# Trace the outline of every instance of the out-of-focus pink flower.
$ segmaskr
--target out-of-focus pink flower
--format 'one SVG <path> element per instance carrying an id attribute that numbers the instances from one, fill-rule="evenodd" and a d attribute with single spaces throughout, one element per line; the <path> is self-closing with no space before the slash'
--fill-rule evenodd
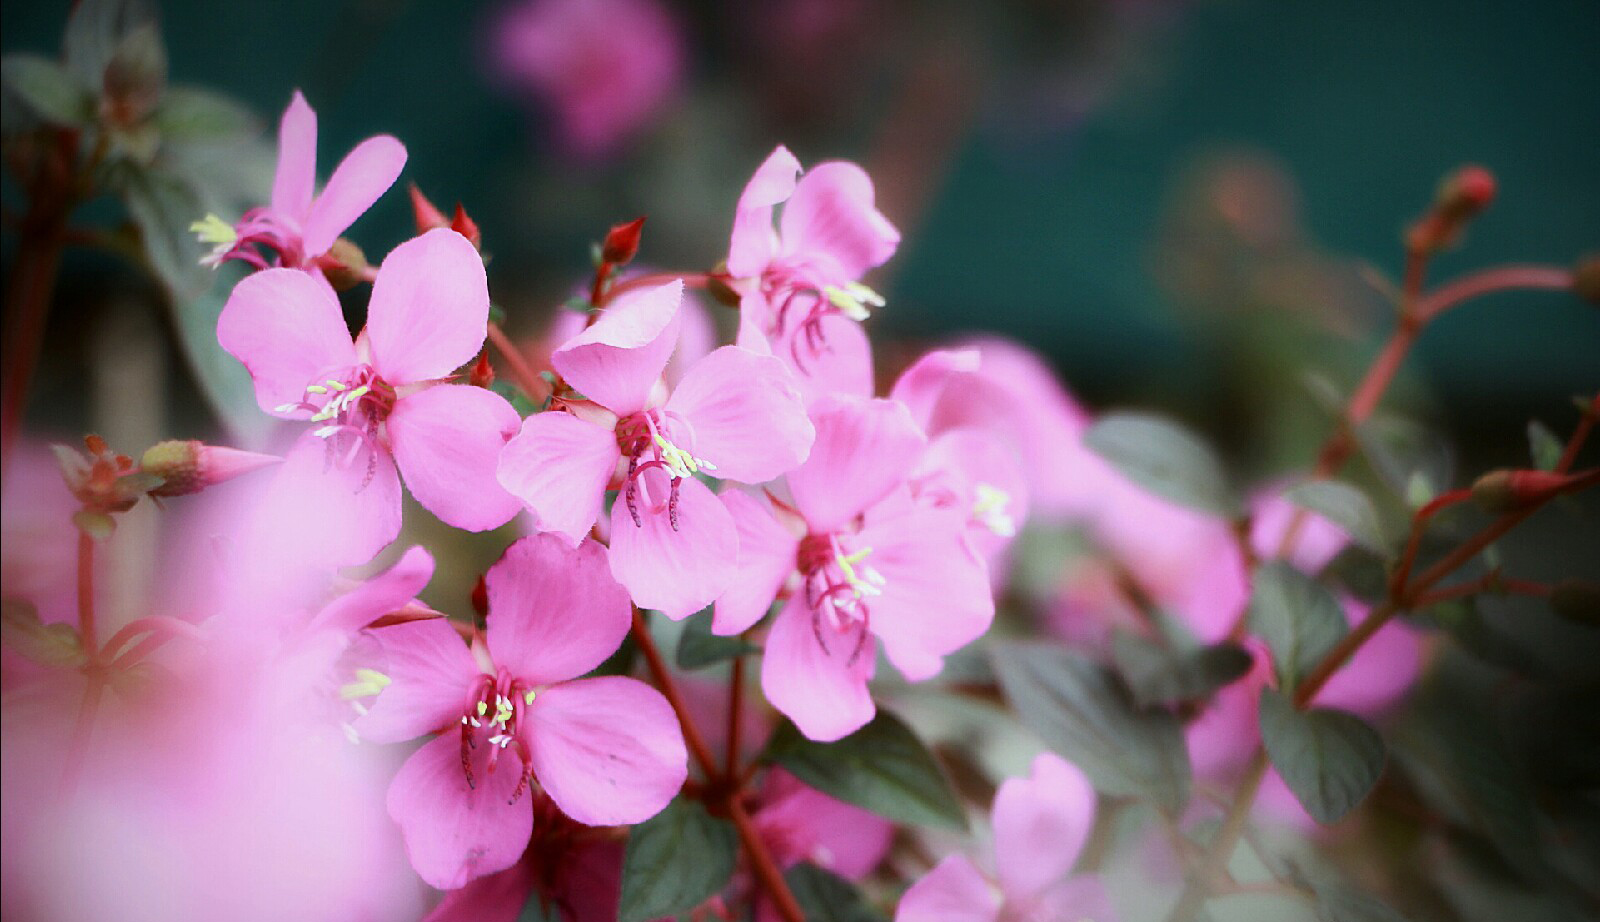
<path id="1" fill-rule="evenodd" d="M 422 910 L 421 889 L 407 868 L 399 836 L 384 815 L 381 790 L 394 769 L 391 753 L 353 745 L 339 729 L 349 709 L 340 699 L 340 660 L 358 628 L 410 602 L 432 574 L 432 561 L 421 549 L 412 549 L 391 569 L 336 595 L 310 607 L 245 611 L 220 606 L 191 640 L 167 645 L 145 664 L 144 681 L 114 673 L 89 737 L 73 740 L 60 716 L 73 703 L 7 699 L 4 771 L 6 917 L 52 920 L 107 918 L 134 920 L 323 920 L 415 918 Z M 75 772 L 75 782 L 63 790 L 62 777 Z"/>
<path id="2" fill-rule="evenodd" d="M 525 0 L 503 10 L 493 23 L 492 50 L 494 68 L 506 83 L 541 100 L 555 116 L 558 139 L 568 153 L 582 157 L 602 157 L 615 151 L 645 128 L 676 93 L 683 70 L 683 40 L 670 12 L 654 0 Z"/>
<path id="3" fill-rule="evenodd" d="M 353 343 L 334 292 L 322 279 L 292 269 L 267 269 L 238 283 L 218 319 L 219 343 L 250 370 L 259 405 L 272 415 L 320 424 L 290 452 L 277 479 L 294 492 L 316 492 L 325 502 L 324 517 L 350 530 L 337 541 L 322 540 L 322 555 L 339 565 L 365 561 L 398 534 L 400 523 L 398 464 L 416 500 L 448 524 L 475 532 L 499 526 L 516 514 L 520 503 L 500 487 L 494 473 L 499 453 L 521 419 L 502 397 L 479 387 L 441 383 L 479 352 L 486 336 L 489 301 L 485 272 L 477 251 L 459 233 L 439 228 L 400 245 L 385 260 L 373 285 L 366 328 Z"/>
<path id="4" fill-rule="evenodd" d="M 811 405 L 817 436 L 809 458 L 786 478 L 795 505 L 770 508 L 745 492 L 729 491 L 721 496 L 739 529 L 736 574 L 714 609 L 714 632 L 734 635 L 756 623 L 793 577 L 798 582 L 768 635 L 761 682 L 768 700 L 810 738 L 825 741 L 840 738 L 869 722 L 876 709 L 866 687 L 875 663 L 873 638 L 882 639 L 889 660 L 913 682 L 930 678 L 942 669 L 943 657 L 979 636 L 993 620 L 994 607 L 985 566 L 964 540 L 965 520 L 914 502 L 905 481 L 928 445 L 904 405 L 896 401 L 824 396 Z"/>
<path id="5" fill-rule="evenodd" d="M 781 870 L 806 861 L 847 880 L 859 881 L 872 871 L 886 856 L 894 833 L 894 824 L 864 809 L 837 800 L 806 785 L 779 768 L 766 774 L 752 818 L 756 830 Z M 763 892 L 749 879 L 736 882 L 734 889 L 749 893 L 755 904 L 757 922 L 778 922 L 782 918 Z"/>
<path id="6" fill-rule="evenodd" d="M 408 158 L 404 146 L 391 135 L 379 135 L 359 143 L 338 166 L 319 195 L 316 191 L 317 116 L 297 89 L 282 118 L 278 137 L 278 161 L 269 205 L 248 210 L 236 225 L 230 226 L 213 215 L 193 226 L 203 242 L 215 245 L 205 261 L 211 265 L 235 258 L 262 269 L 273 265 L 289 268 L 316 268 L 338 237 L 394 183 Z M 258 247 L 272 253 L 272 261 L 262 255 Z"/>
<path id="7" fill-rule="evenodd" d="M 870 347 L 859 325 L 884 300 L 860 281 L 867 271 L 886 262 L 897 249 L 901 234 L 875 207 L 872 181 L 857 164 L 841 161 L 823 162 L 797 180 L 801 164 L 781 145 L 760 166 L 744 190 L 737 206 L 726 267 L 741 295 L 739 345 L 778 355 L 796 371 L 807 394 L 838 392 L 870 397 L 873 387 Z M 784 206 L 776 230 L 773 221 L 774 207 Z"/>
<path id="8" fill-rule="evenodd" d="M 1082 513 L 1096 502 L 1097 486 L 1094 468 L 1099 462 L 1081 442 L 1090 416 L 1064 388 L 1043 359 L 1021 345 L 1003 339 L 987 337 L 961 341 L 949 349 L 929 352 L 906 370 L 895 383 L 890 395 L 905 402 L 930 436 L 958 429 L 977 429 L 1012 452 L 1027 484 L 1030 512 L 1055 519 Z"/>
<path id="9" fill-rule="evenodd" d="M 669 393 L 659 380 L 679 337 L 681 280 L 619 297 L 596 322 L 557 350 L 551 360 L 566 382 L 588 401 L 557 401 L 565 412 L 544 412 L 527 418 L 499 461 L 499 482 L 536 512 L 540 526 L 579 541 L 596 521 L 605 492 L 624 457 L 628 465 L 611 512 L 611 570 L 640 605 L 679 620 L 711 603 L 732 579 L 738 539 L 732 520 L 713 494 L 693 476 L 703 469 L 725 479 L 754 484 L 770 480 L 797 466 L 809 452 L 814 434 L 788 370 L 777 360 L 734 345 L 717 349 L 695 364 Z"/>
<path id="10" fill-rule="evenodd" d="M 1082 849 L 1094 822 L 1095 793 L 1079 769 L 1054 754 L 1044 753 L 1035 758 L 1030 777 L 1009 779 L 999 786 L 993 807 L 995 877 L 989 878 L 964 854 L 948 856 L 907 890 L 897 907 L 896 922 L 997 922 L 1016 919 L 1063 919 L 1111 922 L 1117 917 L 1098 878 L 1090 875 L 1067 876 Z"/>
<path id="11" fill-rule="evenodd" d="M 628 594 L 609 576 L 605 548 L 589 540 L 573 547 L 557 535 L 543 534 L 518 540 L 486 576 L 489 608 L 486 643 L 468 648 L 452 628 L 435 618 L 374 630 L 386 660 L 373 683 L 378 696 L 354 727 L 363 737 L 380 742 L 399 742 L 444 729 L 409 758 L 389 788 L 388 811 L 402 829 L 414 868 L 431 885 L 447 890 L 512 866 L 527 846 L 534 821 L 527 786 L 536 781 L 568 817 L 590 825 L 634 824 L 660 812 L 686 780 L 686 753 L 676 718 L 663 696 L 645 684 L 625 677 L 580 678 L 616 651 L 632 623 Z"/>

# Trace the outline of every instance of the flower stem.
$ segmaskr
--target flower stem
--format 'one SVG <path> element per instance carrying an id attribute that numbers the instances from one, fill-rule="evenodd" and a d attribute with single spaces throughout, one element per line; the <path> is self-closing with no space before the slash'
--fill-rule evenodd
<path id="1" fill-rule="evenodd" d="M 550 390 L 527 363 L 514 344 L 497 323 L 489 322 L 487 329 L 487 336 L 489 341 L 495 348 L 512 372 L 512 378 L 530 399 L 536 402 L 541 401 L 549 395 Z"/>
<path id="2" fill-rule="evenodd" d="M 740 752 L 743 691 L 745 676 L 745 658 L 741 655 L 733 658 L 729 683 L 728 725 L 726 738 L 725 769 L 724 774 L 729 781 L 736 783 L 740 776 Z"/>
<path id="3" fill-rule="evenodd" d="M 752 871 L 773 902 L 780 916 L 787 922 L 805 922 L 805 916 L 787 885 L 780 870 L 766 847 L 742 803 L 735 795 L 728 803 L 728 811 L 750 860 Z"/>
<path id="4" fill-rule="evenodd" d="M 653 679 L 679 719 L 687 746 L 709 781 L 715 781 L 720 777 L 716 763 L 691 717 L 680 692 L 674 682 L 652 637 L 642 614 L 636 605 L 633 609 L 632 633 L 635 643 L 645 658 Z"/>

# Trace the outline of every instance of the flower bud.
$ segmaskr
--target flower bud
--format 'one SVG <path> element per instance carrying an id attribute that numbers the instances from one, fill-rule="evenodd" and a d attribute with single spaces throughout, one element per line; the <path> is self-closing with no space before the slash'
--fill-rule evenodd
<path id="1" fill-rule="evenodd" d="M 1431 209 L 1408 230 L 1406 242 L 1409 249 L 1419 252 L 1432 252 L 1455 243 L 1465 225 L 1488 207 L 1495 197 L 1497 185 L 1493 175 L 1485 168 L 1474 164 L 1459 168 L 1444 178 L 1440 185 Z"/>
<path id="2" fill-rule="evenodd" d="M 1475 481 L 1471 489 L 1473 498 L 1480 507 L 1491 513 L 1502 513 L 1516 510 L 1530 503 L 1548 498 L 1567 488 L 1573 481 L 1572 475 L 1540 470 L 1502 470 L 1486 473 Z"/>
<path id="3" fill-rule="evenodd" d="M 480 620 L 486 619 L 489 608 L 486 579 L 481 575 L 477 580 L 471 592 L 470 600 L 474 610 Z"/>
<path id="4" fill-rule="evenodd" d="M 1571 579 L 1556 585 L 1552 591 L 1549 599 L 1552 609 L 1560 616 L 1571 621 L 1593 627 L 1600 627 L 1600 583 L 1589 581 Z"/>
<path id="5" fill-rule="evenodd" d="M 495 375 L 486 350 L 480 353 L 477 359 L 472 365 L 468 375 L 468 383 L 472 386 L 488 389 L 495 379 Z"/>
<path id="6" fill-rule="evenodd" d="M 481 249 L 481 233 L 479 228 L 473 220 L 469 217 L 460 203 L 457 203 L 454 216 L 449 225 L 452 229 L 466 238 L 476 248 Z"/>
<path id="7" fill-rule="evenodd" d="M 369 279 L 369 266 L 361 249 L 357 245 L 346 238 L 340 237 L 335 241 L 326 255 L 319 258 L 318 264 L 322 267 L 324 275 L 337 292 L 348 290 Z"/>
<path id="8" fill-rule="evenodd" d="M 630 262 L 637 253 L 644 223 L 647 218 L 641 217 L 630 222 L 613 226 L 607 233 L 602 248 L 602 260 L 615 266 L 623 266 Z"/>
<path id="9" fill-rule="evenodd" d="M 155 444 L 144 453 L 139 466 L 143 471 L 161 479 L 161 483 L 148 491 L 151 496 L 172 497 L 197 493 L 204 489 L 280 461 L 278 457 L 217 446 L 210 446 L 195 440 L 170 440 Z"/>
<path id="10" fill-rule="evenodd" d="M 1573 271 L 1573 289 L 1578 296 L 1593 304 L 1600 305 L 1600 253 L 1586 255 L 1578 262 Z"/>
<path id="11" fill-rule="evenodd" d="M 414 182 L 409 185 L 409 193 L 413 210 L 415 225 L 417 233 L 421 234 L 433 229 L 450 226 L 450 220 L 423 194 L 418 186 Z"/>

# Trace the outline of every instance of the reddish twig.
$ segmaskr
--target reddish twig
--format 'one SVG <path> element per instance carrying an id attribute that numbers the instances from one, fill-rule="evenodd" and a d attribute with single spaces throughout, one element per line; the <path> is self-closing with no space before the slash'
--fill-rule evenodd
<path id="1" fill-rule="evenodd" d="M 496 323 L 490 322 L 487 328 L 487 338 L 513 373 L 512 378 L 531 400 L 541 401 L 550 395 L 550 389 L 526 362 L 515 345 L 500 327 Z"/>
<path id="2" fill-rule="evenodd" d="M 745 673 L 744 655 L 734 656 L 729 682 L 729 694 L 724 777 L 736 783 L 740 776 L 740 754 L 743 692 Z"/>
<path id="3" fill-rule="evenodd" d="M 805 922 L 804 914 L 787 885 L 782 873 L 766 847 L 742 803 L 735 797 L 729 800 L 728 812 L 750 859 L 751 870 L 772 901 L 780 916 L 787 922 Z"/>

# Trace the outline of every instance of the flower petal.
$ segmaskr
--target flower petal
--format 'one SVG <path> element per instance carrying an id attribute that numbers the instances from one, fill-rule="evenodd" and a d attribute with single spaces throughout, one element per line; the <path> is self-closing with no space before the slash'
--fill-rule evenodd
<path id="1" fill-rule="evenodd" d="M 714 351 L 691 368 L 665 405 L 675 435 L 687 424 L 689 444 L 678 446 L 715 464 L 716 477 L 753 484 L 770 480 L 799 465 L 807 456 L 815 434 L 791 375 L 779 360 L 733 346 L 725 346 Z"/>
<path id="2" fill-rule="evenodd" d="M 817 165 L 800 179 L 784 208 L 780 221 L 782 244 L 785 254 L 826 257 L 836 265 L 848 281 L 859 279 L 866 271 L 887 261 L 894 253 L 900 240 L 899 231 L 874 207 L 874 189 L 868 174 L 856 164 L 843 161 L 831 161 Z"/>
<path id="3" fill-rule="evenodd" d="M 521 509 L 521 502 L 502 487 L 497 478 L 498 460 L 508 438 L 517 431 L 521 418 L 504 398 L 483 388 L 464 385 L 438 385 L 398 399 L 386 423 L 396 462 L 414 498 L 448 525 L 471 531 L 482 531 L 503 525 Z"/>
<path id="4" fill-rule="evenodd" d="M 887 400 L 832 396 L 820 399 L 809 408 L 817 436 L 807 460 L 787 477 L 796 503 L 814 532 L 836 531 L 903 482 L 927 442 L 903 403 Z"/>
<path id="5" fill-rule="evenodd" d="M 597 519 L 606 487 L 616 470 L 620 454 L 613 431 L 562 412 L 543 412 L 528 417 L 500 454 L 497 476 L 501 485 L 534 512 L 541 529 L 562 533 L 575 542 L 581 540 Z"/>
<path id="6" fill-rule="evenodd" d="M 1000 900 L 994 890 L 968 858 L 958 853 L 947 857 L 905 891 L 897 907 L 895 922 L 995 922 L 999 918 Z"/>
<path id="7" fill-rule="evenodd" d="M 1034 758 L 1030 777 L 1009 779 L 999 786 L 993 806 L 996 864 L 1001 887 L 1008 899 L 1020 900 L 1035 896 L 1073 867 L 1093 824 L 1096 801 L 1093 788 L 1078 768 L 1053 753 L 1043 753 Z"/>
<path id="8" fill-rule="evenodd" d="M 872 568 L 883 578 L 882 594 L 869 599 L 871 631 L 884 641 L 886 656 L 910 681 L 931 679 L 942 667 L 942 658 L 977 638 L 991 625 L 994 614 L 993 598 L 986 568 L 964 542 L 961 522 L 935 511 L 916 509 L 883 521 L 870 522 L 850 543 L 858 551 L 871 549 L 860 565 Z"/>
<path id="9" fill-rule="evenodd" d="M 526 846 L 533 827 L 532 796 L 526 793 L 514 805 L 509 801 L 520 780 L 518 761 L 508 752 L 503 752 L 494 772 L 487 771 L 488 753 L 497 748 L 481 740 L 470 751 L 475 786 L 469 786 L 462 767 L 459 734 L 446 733 L 424 745 L 405 762 L 388 789 L 387 811 L 401 829 L 413 868 L 426 883 L 441 889 L 457 889 L 476 878 L 503 870 L 516 863 Z"/>
<path id="10" fill-rule="evenodd" d="M 456 630 L 444 618 L 430 618 L 372 630 L 366 635 L 377 641 L 383 660 L 366 667 L 383 674 L 389 680 L 353 725 L 362 738 L 377 743 L 400 742 L 452 727 L 465 712 L 471 687 L 482 673 L 471 652 Z"/>
<path id="11" fill-rule="evenodd" d="M 476 878 L 459 889 L 449 891 L 422 922 L 517 922 L 524 908 L 533 895 L 538 869 L 528 862 L 519 861 L 511 867 L 496 873 Z"/>
<path id="12" fill-rule="evenodd" d="M 434 570 L 434 559 L 423 547 L 413 546 L 405 551 L 400 560 L 388 569 L 360 583 L 352 590 L 323 607 L 311 625 L 314 630 L 331 630 L 352 633 L 384 615 L 397 610 L 415 599 L 431 578 Z"/>
<path id="13" fill-rule="evenodd" d="M 530 685 L 543 685 L 575 678 L 595 668 L 619 648 L 631 625 L 631 608 L 628 595 L 610 574 L 605 546 L 589 539 L 574 547 L 559 535 L 544 533 L 517 540 L 487 572 L 486 581 L 490 612 L 487 618 L 488 645 L 493 661 Z"/>
<path id="14" fill-rule="evenodd" d="M 347 368 L 355 363 L 356 353 L 338 301 L 331 288 L 308 273 L 294 269 L 267 269 L 245 277 L 235 286 L 219 316 L 217 334 L 221 347 L 245 365 L 253 380 L 258 404 L 265 412 L 285 418 L 307 418 L 305 411 L 280 412 L 277 408 L 304 400 L 306 386 L 319 383 L 318 378 Z"/>
<path id="15" fill-rule="evenodd" d="M 742 491 L 730 489 L 721 494 L 720 499 L 732 517 L 738 533 L 737 565 L 727 588 L 715 603 L 713 632 L 722 635 L 737 634 L 751 627 L 767 613 L 783 584 L 796 567 L 796 557 L 799 541 L 780 524 L 761 501 Z"/>
<path id="16" fill-rule="evenodd" d="M 304 222 L 309 213 L 315 189 L 317 134 L 317 117 L 298 88 L 281 118 L 278 136 L 278 156 L 271 196 L 272 210 L 297 222 Z"/>
<path id="17" fill-rule="evenodd" d="M 960 384 L 960 375 L 976 373 L 981 366 L 981 356 L 977 349 L 952 350 L 942 349 L 927 352 L 903 372 L 892 387 L 890 397 L 906 404 L 914 420 L 927 430 L 936 408 L 947 387 Z"/>
<path id="18" fill-rule="evenodd" d="M 389 384 L 396 386 L 444 377 L 475 357 L 485 341 L 490 304 L 482 258 L 465 237 L 447 228 L 437 228 L 397 246 L 384 261 L 373 284 L 365 333 L 371 346 L 373 366 Z"/>
<path id="19" fill-rule="evenodd" d="M 687 755 L 678 721 L 665 697 L 644 683 L 626 677 L 600 677 L 563 683 L 540 692 L 525 714 L 525 732 L 532 755 L 535 777 L 565 814 L 575 820 L 590 825 L 636 824 L 656 814 L 677 794 L 687 776 Z"/>
<path id="20" fill-rule="evenodd" d="M 691 477 L 678 481 L 677 527 L 673 528 L 671 512 L 665 507 L 669 493 L 667 478 L 652 470 L 639 477 L 640 489 L 636 505 L 640 522 L 636 525 L 624 496 L 617 499 L 611 513 L 611 571 L 640 607 L 658 610 L 672 620 L 680 620 L 713 603 L 724 591 L 735 574 L 739 538 L 732 516 L 703 483 Z"/>
<path id="21" fill-rule="evenodd" d="M 359 448 L 357 457 L 345 464 L 344 451 L 308 433 L 294 445 L 268 485 L 243 541 L 252 562 L 247 571 L 264 579 L 279 580 L 308 568 L 326 571 L 367 562 L 398 536 L 401 525 L 401 494 L 399 480 L 389 454 L 380 447 Z"/>
<path id="22" fill-rule="evenodd" d="M 301 236 L 307 258 L 325 254 L 337 238 L 381 197 L 397 179 L 407 160 L 407 152 L 402 143 L 392 136 L 380 135 L 362 141 L 341 162 L 321 192 L 311 204 Z"/>
<path id="23" fill-rule="evenodd" d="M 643 409 L 651 390 L 662 373 L 678 341 L 683 282 L 677 278 L 668 283 L 627 293 L 606 307 L 591 326 L 559 347 L 552 355 L 552 364 L 566 382 L 585 396 L 621 416 Z"/>
<path id="24" fill-rule="evenodd" d="M 760 274 L 776 252 L 777 242 L 772 219 L 773 207 L 789 198 L 794 192 L 801 166 L 792 153 L 780 144 L 757 170 L 743 191 L 737 206 L 727 262 L 727 270 L 734 278 L 745 278 Z"/>
<path id="25" fill-rule="evenodd" d="M 826 743 L 839 739 L 867 724 L 876 711 L 867 687 L 876 658 L 871 643 L 857 651 L 853 636 L 826 648 L 820 643 L 812 611 L 800 595 L 793 596 L 776 617 L 766 642 L 761 679 L 763 693 L 776 709 L 789 718 L 806 737 Z"/>
<path id="26" fill-rule="evenodd" d="M 1070 877 L 1044 890 L 1029 905 L 1035 914 L 1032 918 L 1087 920 L 1094 922 L 1116 922 L 1119 918 L 1102 878 L 1096 874 L 1083 874 Z"/>

